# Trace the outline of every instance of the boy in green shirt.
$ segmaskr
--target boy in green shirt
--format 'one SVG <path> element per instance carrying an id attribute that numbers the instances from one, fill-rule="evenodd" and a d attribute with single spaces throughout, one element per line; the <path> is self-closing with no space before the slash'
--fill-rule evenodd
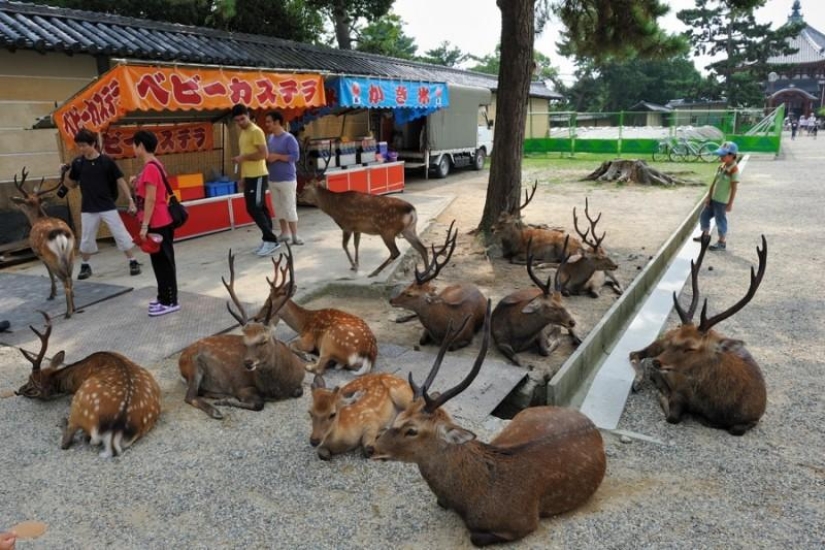
<path id="1" fill-rule="evenodd" d="M 718 169 L 706 200 L 705 206 L 700 215 L 700 225 L 702 236 L 693 238 L 697 242 L 710 232 L 710 219 L 715 218 L 718 235 L 718 241 L 707 249 L 714 251 L 726 251 L 727 219 L 726 214 L 732 210 L 740 175 L 737 161 L 738 145 L 733 142 L 725 142 L 714 153 L 720 157 L 722 163 Z"/>

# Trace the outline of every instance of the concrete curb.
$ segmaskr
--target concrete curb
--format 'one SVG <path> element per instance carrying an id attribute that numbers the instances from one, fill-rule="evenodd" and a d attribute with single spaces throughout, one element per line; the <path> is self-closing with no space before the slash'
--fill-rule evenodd
<path id="1" fill-rule="evenodd" d="M 634 317 L 638 308 L 661 277 L 675 255 L 695 228 L 707 194 L 705 194 L 683 222 L 657 252 L 655 256 L 607 312 L 555 375 L 547 384 L 547 405 L 570 406 L 575 404 L 576 398 L 584 395 L 585 385 L 593 374 L 597 371 L 616 339 Z"/>

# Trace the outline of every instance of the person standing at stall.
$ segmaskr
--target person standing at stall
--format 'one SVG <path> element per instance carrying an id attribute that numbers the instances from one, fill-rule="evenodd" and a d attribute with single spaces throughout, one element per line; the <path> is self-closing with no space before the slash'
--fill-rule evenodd
<path id="1" fill-rule="evenodd" d="M 290 242 L 294 245 L 304 245 L 298 234 L 297 224 L 298 220 L 296 201 L 297 185 L 296 163 L 299 159 L 299 145 L 295 137 L 284 129 L 284 118 L 280 112 L 269 112 L 265 118 L 265 126 L 269 134 L 267 141 L 267 164 L 269 175 L 269 188 L 271 193 L 275 218 L 279 221 L 281 231 L 278 240 L 282 242 Z"/>
<path id="2" fill-rule="evenodd" d="M 266 166 L 267 152 L 266 138 L 263 130 L 252 121 L 249 115 L 249 110 L 245 105 L 235 104 L 231 111 L 231 116 L 240 129 L 239 144 L 240 154 L 232 158 L 234 163 L 240 167 L 240 173 L 247 212 L 262 232 L 262 243 L 254 253 L 260 256 L 267 256 L 273 254 L 280 246 L 277 238 L 273 231 L 272 219 L 266 204 L 266 192 L 269 173 Z"/>
<path id="3" fill-rule="evenodd" d="M 138 220 L 141 224 L 139 236 L 141 242 L 147 240 L 149 233 L 160 235 L 162 239 L 159 248 L 150 254 L 151 262 L 157 283 L 157 298 L 150 302 L 148 308 L 148 315 L 154 317 L 168 314 L 180 310 L 177 293 L 176 270 L 173 242 L 174 238 L 173 220 L 168 208 L 167 183 L 165 170 L 155 156 L 155 152 L 158 142 L 157 137 L 150 131 L 140 130 L 134 134 L 133 143 L 135 155 L 143 164 L 143 168 L 136 178 L 133 178 Z"/>

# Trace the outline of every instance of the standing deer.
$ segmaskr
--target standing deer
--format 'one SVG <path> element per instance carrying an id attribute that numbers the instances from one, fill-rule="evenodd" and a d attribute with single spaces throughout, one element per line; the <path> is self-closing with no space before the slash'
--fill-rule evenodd
<path id="1" fill-rule="evenodd" d="M 390 257 L 368 275 L 373 278 L 389 264 L 401 255 L 395 241 L 399 235 L 405 238 L 422 257 L 426 265 L 428 261 L 426 248 L 421 242 L 416 232 L 417 214 L 415 207 L 408 202 L 398 198 L 373 195 L 351 191 L 338 193 L 330 191 L 319 182 L 314 180 L 305 186 L 299 199 L 304 203 L 314 205 L 330 216 L 343 231 L 343 247 L 351 264 L 351 269 L 357 272 L 359 265 L 359 246 L 361 233 L 373 235 L 380 235 L 390 252 Z M 351 256 L 348 248 L 349 238 L 354 234 L 355 259 Z"/>
<path id="2" fill-rule="evenodd" d="M 649 358 L 650 377 L 658 389 L 660 404 L 669 423 L 679 423 L 685 413 L 692 413 L 709 426 L 726 430 L 733 435 L 741 435 L 757 424 L 765 411 L 767 396 L 765 382 L 757 364 L 746 349 L 743 341 L 726 338 L 710 329 L 743 308 L 753 297 L 763 278 L 766 266 L 767 250 L 766 238 L 762 235 L 762 249 L 757 248 L 759 263 L 756 273 L 751 267 L 750 285 L 745 296 L 731 307 L 712 317 L 707 319 L 707 298 L 704 302 L 698 327 L 692 322 L 699 299 L 698 277 L 704 255 L 710 241 L 709 234 L 702 237 L 700 253 L 696 262 L 691 261 L 692 301 L 686 313 L 682 308 L 674 291 L 673 297 L 675 308 L 681 320 L 681 326 L 671 330 L 645 348 L 631 353 L 630 360 L 636 372 L 633 388 L 638 391 L 645 372 L 639 361 Z"/>
<path id="3" fill-rule="evenodd" d="M 43 333 L 30 326 L 42 343 L 37 357 L 21 348 L 21 353 L 33 364 L 32 372 L 27 383 L 15 393 L 24 397 L 48 400 L 70 393 L 74 393 L 69 414 L 61 442 L 61 449 L 69 449 L 77 431 L 82 430 L 89 436 L 93 445 L 104 445 L 100 456 L 106 458 L 118 455 L 153 428 L 161 412 L 161 393 L 157 382 L 149 372 L 122 355 L 114 352 L 97 352 L 75 363 L 61 367 L 65 357 L 65 351 L 58 352 L 52 359 L 48 367 L 41 369 L 41 364 L 45 356 L 52 329 L 50 317 L 41 311 L 45 321 L 45 329 Z"/>
<path id="4" fill-rule="evenodd" d="M 521 539 L 537 528 L 539 519 L 573 510 L 589 499 L 601 484 L 607 466 L 602 438 L 597 428 L 587 417 L 575 410 L 552 407 L 538 407 L 526 409 L 515 416 L 505 429 L 488 444 L 477 441 L 474 433 L 456 425 L 442 406 L 470 385 L 480 370 L 490 340 L 490 312 L 488 304 L 481 348 L 470 374 L 456 386 L 432 398 L 428 393 L 451 338 L 446 339 L 428 377 L 420 388 L 415 384 L 410 373 L 409 381 L 414 393 L 414 400 L 376 441 L 373 459 L 415 463 L 441 507 L 455 510 L 461 517 L 470 533 L 472 544 L 479 546 Z"/>
<path id="5" fill-rule="evenodd" d="M 46 266 L 51 282 L 50 301 L 56 297 L 56 277 L 63 283 L 66 302 L 66 318 L 70 318 L 74 311 L 74 304 L 72 283 L 73 265 L 75 250 L 75 238 L 73 232 L 63 220 L 48 216 L 43 208 L 42 197 L 56 190 L 62 182 L 50 189 L 42 190 L 43 180 L 30 193 L 25 191 L 24 186 L 28 173 L 24 167 L 21 182 L 17 182 L 17 175 L 14 176 L 14 184 L 23 197 L 12 196 L 11 200 L 20 208 L 29 220 L 31 227 L 29 237 L 30 247 L 35 254 Z"/>
<path id="6" fill-rule="evenodd" d="M 306 367 L 308 371 L 322 375 L 330 363 L 352 370 L 358 369 L 354 375 L 359 376 L 369 372 L 374 366 L 378 350 L 375 336 L 369 326 L 361 318 L 337 309 L 329 308 L 311 310 L 301 307 L 291 299 L 294 292 L 294 285 L 287 289 L 280 287 L 272 287 L 272 292 L 255 318 L 260 319 L 267 310 L 272 309 L 274 303 L 279 304 L 278 315 L 288 326 L 298 334 L 298 339 L 289 343 L 290 349 L 305 353 L 318 353 L 319 357 L 316 363 Z M 287 261 L 291 279 L 294 280 L 294 267 L 290 250 Z"/>
<path id="7" fill-rule="evenodd" d="M 392 306 L 406 308 L 416 313 L 425 329 L 418 343 L 424 345 L 431 341 L 440 345 L 446 336 L 449 323 L 456 324 L 469 315 L 472 319 L 463 332 L 455 338 L 450 351 L 470 345 L 474 335 L 482 326 L 486 307 L 486 298 L 474 284 L 461 283 L 448 286 L 439 293 L 431 282 L 437 277 L 443 267 L 449 262 L 456 245 L 457 231 L 453 231 L 455 220 L 449 227 L 444 246 L 437 250 L 433 245 L 431 260 L 425 272 L 421 273 L 416 266 L 414 274 L 415 281 L 389 301 Z"/>
<path id="8" fill-rule="evenodd" d="M 620 283 L 611 272 L 617 270 L 618 266 L 607 254 L 601 246 L 607 232 L 603 232 L 601 237 L 596 237 L 596 226 L 601 217 L 601 212 L 595 220 L 589 215 L 589 204 L 586 198 L 585 214 L 590 224 L 590 228 L 583 232 L 579 228 L 576 208 L 573 209 L 574 226 L 583 243 L 589 246 L 590 250 L 583 250 L 578 254 L 570 257 L 562 270 L 560 267 L 560 282 L 563 295 L 578 295 L 587 292 L 592 298 L 598 298 L 601 287 L 608 283 L 617 294 L 622 294 L 623 290 Z M 610 282 L 606 283 L 607 278 Z"/>
<path id="9" fill-rule="evenodd" d="M 565 327 L 575 343 L 580 343 L 581 339 L 574 331 L 575 321 L 563 304 L 560 288 L 559 275 L 565 265 L 566 255 L 556 272 L 554 278 L 554 291 L 550 285 L 550 277 L 545 284 L 533 273 L 532 243 L 528 243 L 528 253 L 527 270 L 530 277 L 538 287 L 519 290 L 503 298 L 498 304 L 492 314 L 492 335 L 499 350 L 516 365 L 522 365 L 516 353 L 537 346 L 540 355 L 547 356 L 558 346 L 558 341 L 550 343 L 546 327 L 551 324 Z"/>
<path id="10" fill-rule="evenodd" d="M 491 227 L 493 234 L 501 238 L 502 246 L 502 256 L 511 263 L 526 264 L 528 242 L 532 242 L 532 250 L 536 259 L 542 262 L 560 262 L 562 258 L 565 239 L 569 239 L 566 251 L 571 255 L 583 252 L 582 244 L 574 237 L 567 234 L 561 229 L 527 225 L 522 221 L 520 212 L 530 203 L 535 194 L 537 187 L 537 180 L 533 185 L 531 193 L 525 190 L 525 200 L 515 212 L 511 212 L 509 207 L 502 211 L 497 222 Z"/>
<path id="11" fill-rule="evenodd" d="M 312 403 L 309 411 L 312 421 L 311 445 L 317 448 L 318 457 L 327 461 L 332 455 L 344 453 L 361 447 L 365 456 L 370 456 L 374 451 L 374 443 L 380 432 L 387 428 L 398 413 L 407 408 L 412 401 L 412 391 L 406 381 L 399 377 L 388 374 L 371 373 L 357 378 L 342 387 L 327 390 L 323 376 L 315 375 L 312 385 Z"/>
<path id="12" fill-rule="evenodd" d="M 220 398 L 214 405 L 237 407 L 255 411 L 263 410 L 265 400 L 278 400 L 290 397 L 300 397 L 303 393 L 302 385 L 305 373 L 304 364 L 287 346 L 275 338 L 274 329 L 268 323 L 283 304 L 277 302 L 266 310 L 263 323 L 248 319 L 242 304 L 234 290 L 234 256 L 230 250 L 228 256 L 230 275 L 229 284 L 222 276 L 222 281 L 238 311 L 234 313 L 227 301 L 227 310 L 241 324 L 242 335 L 219 335 L 203 338 L 185 348 L 179 359 L 179 370 L 187 385 L 186 402 L 202 410 L 214 419 L 223 419 L 223 414 L 214 406 L 200 397 Z M 275 277 L 273 281 L 268 281 L 272 292 L 294 287 L 294 279 L 291 275 L 287 284 L 286 268 L 279 269 L 282 256 L 276 261 L 272 260 L 275 267 Z"/>

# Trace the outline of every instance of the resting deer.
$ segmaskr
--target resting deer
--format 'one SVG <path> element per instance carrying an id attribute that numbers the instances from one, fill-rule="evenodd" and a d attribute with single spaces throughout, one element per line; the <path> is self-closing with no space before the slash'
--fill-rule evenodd
<path id="1" fill-rule="evenodd" d="M 394 197 L 379 196 L 350 191 L 338 193 L 330 191 L 318 181 L 312 181 L 305 186 L 299 199 L 304 203 L 314 205 L 330 216 L 343 231 L 343 247 L 351 264 L 351 269 L 357 272 L 359 265 L 359 246 L 361 234 L 380 235 L 390 252 L 390 257 L 368 275 L 373 278 L 389 264 L 400 256 L 400 252 L 395 242 L 399 235 L 405 238 L 422 257 L 426 265 L 428 261 L 426 248 L 421 242 L 416 232 L 417 214 L 415 207 L 408 202 Z M 351 256 L 348 245 L 350 236 L 354 236 L 355 259 Z"/>
<path id="2" fill-rule="evenodd" d="M 509 206 L 501 213 L 498 220 L 491 228 L 494 235 L 500 238 L 502 243 L 502 256 L 512 263 L 525 264 L 527 257 L 527 244 L 532 241 L 532 250 L 536 259 L 541 262 L 561 262 L 565 238 L 569 239 L 566 251 L 570 254 L 577 254 L 583 251 L 581 243 L 574 237 L 567 234 L 562 230 L 528 225 L 521 220 L 521 211 L 530 203 L 534 196 L 537 188 L 537 182 L 534 182 L 531 192 L 525 191 L 525 200 L 514 213 Z"/>
<path id="3" fill-rule="evenodd" d="M 763 278 L 766 266 L 767 250 L 766 238 L 762 235 L 762 249 L 757 248 L 759 264 L 756 274 L 751 267 L 750 285 L 745 296 L 731 307 L 712 317 L 707 318 L 707 298 L 704 302 L 698 327 L 692 322 L 699 299 L 698 277 L 704 255 L 711 238 L 706 234 L 702 240 L 700 253 L 695 264 L 691 261 L 692 300 L 687 311 L 682 310 L 675 291 L 673 297 L 675 308 L 681 320 L 681 326 L 671 330 L 645 348 L 631 353 L 629 358 L 636 372 L 633 388 L 638 391 L 644 375 L 644 368 L 639 362 L 649 357 L 649 375 L 659 391 L 659 402 L 669 423 L 679 423 L 685 413 L 691 413 L 710 426 L 723 429 L 734 435 L 741 435 L 758 423 L 766 408 L 766 387 L 760 368 L 746 349 L 743 341 L 726 338 L 711 329 L 743 308 L 753 297 Z"/>
<path id="4" fill-rule="evenodd" d="M 153 428 L 161 412 L 161 393 L 157 382 L 149 372 L 122 355 L 114 352 L 97 352 L 77 362 L 61 367 L 65 357 L 65 351 L 58 352 L 52 359 L 48 367 L 41 369 L 41 365 L 46 353 L 52 326 L 50 316 L 41 311 L 45 321 L 45 329 L 43 333 L 30 326 L 42 343 L 38 356 L 21 349 L 21 353 L 33 364 L 32 372 L 27 383 L 15 393 L 24 397 L 48 400 L 67 394 L 73 393 L 70 411 L 63 433 L 61 449 L 69 449 L 78 430 L 86 432 L 94 445 L 104 445 L 100 456 L 106 458 L 118 455 Z"/>
<path id="5" fill-rule="evenodd" d="M 607 232 L 602 233 L 601 237 L 596 237 L 596 226 L 601 217 L 601 212 L 594 220 L 589 213 L 589 204 L 586 198 L 585 214 L 590 224 L 590 228 L 583 232 L 579 229 L 578 220 L 575 207 L 573 211 L 574 226 L 583 243 L 589 246 L 589 250 L 583 250 L 578 254 L 570 257 L 562 270 L 560 267 L 560 282 L 563 295 L 577 295 L 587 292 L 592 298 L 598 298 L 601 287 L 608 283 L 618 295 L 623 293 L 621 285 L 611 272 L 617 270 L 618 266 L 607 254 L 601 246 Z M 610 282 L 606 283 L 607 278 Z"/>
<path id="6" fill-rule="evenodd" d="M 330 363 L 352 370 L 356 370 L 355 375 L 360 376 L 370 371 L 375 363 L 378 350 L 375 336 L 365 321 L 356 316 L 337 309 L 330 308 L 311 310 L 301 307 L 291 299 L 294 292 L 294 286 L 287 289 L 273 287 L 272 292 L 255 318 L 260 320 L 266 311 L 272 308 L 273 303 L 279 304 L 277 316 L 298 334 L 298 338 L 289 344 L 290 349 L 304 353 L 318 353 L 319 357 L 316 363 L 306 367 L 307 371 L 322 375 Z M 294 280 L 294 268 L 290 251 L 287 262 L 291 278 Z"/>
<path id="7" fill-rule="evenodd" d="M 63 283 L 66 300 L 66 318 L 70 318 L 74 311 L 74 304 L 72 283 L 73 265 L 75 250 L 75 236 L 67 224 L 61 219 L 48 216 L 43 208 L 42 197 L 54 191 L 62 184 L 50 189 L 42 190 L 43 180 L 30 193 L 25 191 L 24 186 L 28 173 L 24 167 L 20 183 L 14 175 L 14 184 L 23 197 L 12 196 L 11 200 L 23 211 L 32 226 L 29 236 L 30 247 L 35 254 L 46 266 L 51 282 L 50 301 L 56 297 L 56 277 Z"/>
<path id="8" fill-rule="evenodd" d="M 243 307 L 234 290 L 234 256 L 230 250 L 228 256 L 230 275 L 229 284 L 222 276 L 222 281 L 238 311 L 234 313 L 227 301 L 227 310 L 241 324 L 242 335 L 219 335 L 203 338 L 185 348 L 179 359 L 179 370 L 187 385 L 186 402 L 202 410 L 214 419 L 222 419 L 224 414 L 201 397 L 220 398 L 213 405 L 231 406 L 256 411 L 262 410 L 266 400 L 277 400 L 293 397 L 300 397 L 303 393 L 302 385 L 305 373 L 304 364 L 286 345 L 275 338 L 274 330 L 268 323 L 283 304 L 278 302 L 268 308 L 264 315 L 263 323 L 249 320 Z M 270 282 L 271 292 L 294 287 L 294 278 L 290 276 L 287 284 L 286 268 L 279 268 L 282 256 L 276 261 L 272 260 L 275 267 L 275 279 Z"/>
<path id="9" fill-rule="evenodd" d="M 547 356 L 558 346 L 558 341 L 550 342 L 546 328 L 552 324 L 565 327 L 575 343 L 580 343 L 581 339 L 574 331 L 575 321 L 563 304 L 560 288 L 559 275 L 565 265 L 566 256 L 554 274 L 554 290 L 550 285 L 550 277 L 545 284 L 534 274 L 533 267 L 532 243 L 528 243 L 528 253 L 527 270 L 531 279 L 539 287 L 519 290 L 503 298 L 498 304 L 492 314 L 492 333 L 494 341 L 501 352 L 516 365 L 522 365 L 516 353 L 537 346 L 540 355 Z"/>
<path id="10" fill-rule="evenodd" d="M 412 400 L 412 391 L 406 381 L 394 375 L 370 373 L 357 378 L 342 387 L 327 390 L 323 376 L 315 375 L 312 385 L 312 403 L 309 411 L 312 421 L 311 445 L 317 448 L 318 457 L 327 461 L 332 455 L 344 453 L 361 447 L 365 456 L 370 456 L 374 451 L 374 443 L 380 432 L 387 428 L 398 413 L 408 407 Z"/>
<path id="11" fill-rule="evenodd" d="M 451 338 L 446 338 L 427 378 L 420 388 L 415 384 L 410 373 L 409 381 L 414 393 L 414 400 L 376 441 L 373 460 L 393 460 L 415 463 L 441 507 L 456 510 L 469 530 L 472 544 L 480 546 L 520 539 L 537 529 L 539 519 L 573 510 L 589 499 L 601 484 L 607 466 L 602 438 L 597 428 L 587 417 L 575 410 L 552 407 L 538 407 L 526 409 L 516 415 L 503 431 L 488 443 L 478 442 L 474 433 L 455 424 L 442 406 L 470 386 L 480 369 L 490 340 L 490 312 L 488 304 L 481 348 L 470 373 L 456 386 L 433 398 L 428 394 Z"/>
<path id="12" fill-rule="evenodd" d="M 455 338 L 450 351 L 470 345 L 474 335 L 482 326 L 486 307 L 486 298 L 474 284 L 461 283 L 448 286 L 439 293 L 431 282 L 438 276 L 442 269 L 449 261 L 456 246 L 457 230 L 453 231 L 455 220 L 448 230 L 445 244 L 437 250 L 433 245 L 431 260 L 425 272 L 421 273 L 416 266 L 414 274 L 415 281 L 389 301 L 392 306 L 406 308 L 416 313 L 425 329 L 418 343 L 424 345 L 431 341 L 440 345 L 447 334 L 447 329 L 450 323 L 456 324 L 469 315 L 471 319 L 464 331 Z"/>

